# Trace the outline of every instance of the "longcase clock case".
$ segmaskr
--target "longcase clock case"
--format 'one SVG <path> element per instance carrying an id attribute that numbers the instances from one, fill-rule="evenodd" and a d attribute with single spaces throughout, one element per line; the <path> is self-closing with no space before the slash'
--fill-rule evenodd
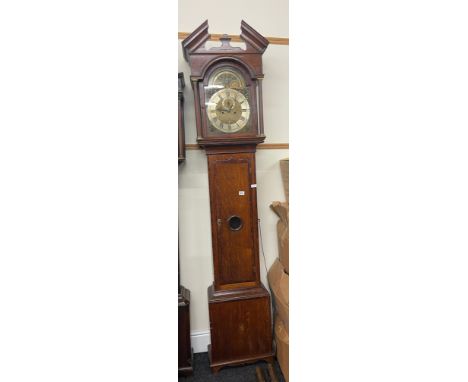
<path id="1" fill-rule="evenodd" d="M 184 56 L 191 68 L 191 84 L 193 89 L 198 143 L 206 151 L 208 164 L 214 280 L 208 291 L 211 343 L 209 348 L 210 366 L 214 372 L 225 366 L 264 360 L 269 362 L 273 360 L 270 294 L 260 281 L 255 151 L 258 143 L 264 142 L 262 104 L 262 55 L 268 44 L 267 40 L 242 20 L 240 37 L 245 43 L 245 49 L 231 46 L 229 37 L 225 35 L 219 39 L 221 43 L 219 47 L 206 48 L 205 43 L 210 39 L 207 20 L 182 42 Z"/>

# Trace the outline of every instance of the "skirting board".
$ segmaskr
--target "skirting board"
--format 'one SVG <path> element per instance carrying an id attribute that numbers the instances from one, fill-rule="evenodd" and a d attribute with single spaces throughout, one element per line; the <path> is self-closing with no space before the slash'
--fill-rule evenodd
<path id="1" fill-rule="evenodd" d="M 191 331 L 191 343 L 192 349 L 194 353 L 198 353 L 207 352 L 208 350 L 208 346 L 211 342 L 210 341 L 210 332 L 211 331 L 208 330 L 204 331 Z"/>

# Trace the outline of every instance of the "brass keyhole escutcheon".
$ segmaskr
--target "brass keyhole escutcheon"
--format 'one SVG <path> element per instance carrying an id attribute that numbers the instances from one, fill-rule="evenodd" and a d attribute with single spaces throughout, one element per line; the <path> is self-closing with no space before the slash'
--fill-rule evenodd
<path id="1" fill-rule="evenodd" d="M 243 225 L 243 222 L 241 218 L 235 215 L 232 216 L 227 219 L 228 224 L 229 228 L 233 231 L 237 231 L 241 229 Z"/>

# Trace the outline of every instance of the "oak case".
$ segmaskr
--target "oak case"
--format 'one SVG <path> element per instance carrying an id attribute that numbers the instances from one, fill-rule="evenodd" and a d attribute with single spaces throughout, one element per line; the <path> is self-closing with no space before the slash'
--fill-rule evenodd
<path id="1" fill-rule="evenodd" d="M 262 360 L 273 362 L 270 294 L 260 281 L 255 154 L 257 144 L 264 141 L 262 105 L 262 55 L 269 42 L 245 22 L 241 22 L 241 38 L 245 43 L 246 49 L 231 46 L 227 35 L 221 36 L 221 46 L 205 49 L 205 44 L 209 39 L 208 24 L 206 20 L 182 42 L 185 59 L 189 62 L 191 73 L 190 79 L 193 90 L 198 144 L 206 150 L 208 165 L 214 280 L 208 290 L 211 342 L 209 349 L 210 365 L 215 373 L 220 367 Z M 225 73 L 225 79 L 216 83 L 214 79 L 217 73 Z"/>

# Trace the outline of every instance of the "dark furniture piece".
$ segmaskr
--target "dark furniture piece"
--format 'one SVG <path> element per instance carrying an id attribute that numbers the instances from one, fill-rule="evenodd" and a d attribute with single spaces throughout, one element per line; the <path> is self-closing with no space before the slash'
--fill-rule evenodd
<path id="1" fill-rule="evenodd" d="M 179 375 L 191 375 L 193 372 L 193 358 L 190 337 L 190 291 L 180 284 L 180 268 L 179 266 L 178 277 L 178 369 Z M 185 148 L 184 127 L 183 104 L 183 96 L 184 80 L 183 73 L 178 73 L 178 93 L 179 107 L 178 116 L 179 120 L 178 125 L 179 130 L 178 155 L 178 160 L 179 166 L 185 159 Z"/>
<path id="2" fill-rule="evenodd" d="M 179 284 L 178 307 L 178 371 L 179 375 L 191 375 L 193 372 L 193 358 L 190 339 L 190 291 Z"/>
<path id="3" fill-rule="evenodd" d="M 186 159 L 185 154 L 185 140 L 184 117 L 184 108 L 183 110 L 184 102 L 183 90 L 185 86 L 184 76 L 182 72 L 179 72 L 178 75 L 178 162 L 181 163 Z"/>
<path id="4" fill-rule="evenodd" d="M 205 48 L 205 42 L 209 40 L 208 25 L 206 21 L 182 41 L 184 56 L 191 68 L 191 83 L 193 87 L 198 144 L 206 150 L 208 165 L 214 281 L 208 290 L 211 343 L 209 348 L 210 366 L 213 372 L 217 372 L 221 367 L 263 360 L 273 363 L 271 306 L 269 293 L 260 280 L 255 153 L 257 144 L 264 142 L 262 104 L 262 55 L 269 42 L 245 22 L 241 22 L 241 38 L 245 43 L 246 49 L 231 46 L 229 37 L 225 34 L 220 38 L 221 47 Z"/>

